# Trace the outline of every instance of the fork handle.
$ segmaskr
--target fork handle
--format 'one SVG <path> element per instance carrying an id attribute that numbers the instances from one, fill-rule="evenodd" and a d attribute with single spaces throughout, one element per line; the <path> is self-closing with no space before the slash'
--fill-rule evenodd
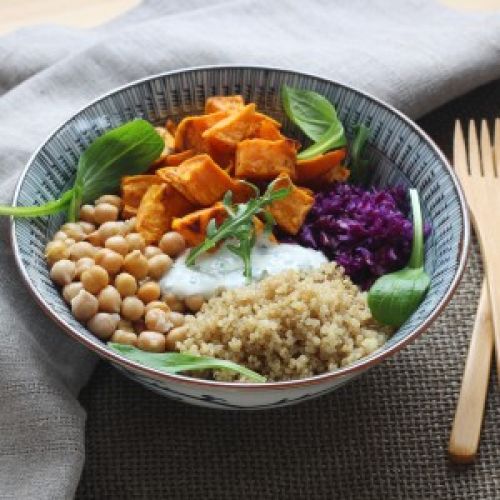
<path id="1" fill-rule="evenodd" d="M 460 392 L 456 411 L 449 442 L 448 452 L 451 460 L 457 463 L 471 463 L 475 458 L 477 453 L 487 391 L 494 342 L 489 294 L 486 279 L 482 285 L 479 304 L 472 333 Z"/>

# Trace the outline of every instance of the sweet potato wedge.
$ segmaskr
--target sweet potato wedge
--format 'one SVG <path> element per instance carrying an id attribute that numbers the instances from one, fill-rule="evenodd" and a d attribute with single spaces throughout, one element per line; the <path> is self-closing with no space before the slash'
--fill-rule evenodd
<path id="1" fill-rule="evenodd" d="M 163 184 L 164 182 L 161 178 L 155 175 L 136 175 L 132 176 L 126 176 L 121 179 L 121 194 L 125 209 L 121 212 L 126 219 L 134 215 L 134 211 L 138 208 L 142 198 L 150 186 L 153 185 Z"/>
<path id="2" fill-rule="evenodd" d="M 181 152 L 169 154 L 165 159 L 164 163 L 168 166 L 178 166 L 184 161 L 194 156 L 195 156 L 196 152 L 192 149 L 191 149 L 186 150 Z"/>
<path id="3" fill-rule="evenodd" d="M 278 176 L 282 172 L 287 173 L 291 178 L 295 176 L 296 151 L 294 141 L 287 139 L 273 141 L 264 139 L 249 139 L 241 142 L 237 145 L 236 152 L 235 177 L 259 180 L 271 180 Z"/>
<path id="4" fill-rule="evenodd" d="M 202 136 L 205 131 L 226 117 L 227 113 L 223 111 L 197 116 L 188 116 L 181 121 L 175 131 L 175 149 L 178 153 L 187 149 L 192 149 L 196 152 L 207 152 L 208 150 L 207 142 Z"/>
<path id="5" fill-rule="evenodd" d="M 226 191 L 232 188 L 233 183 L 229 175 L 215 163 L 209 155 L 205 154 L 199 154 L 183 162 L 177 167 L 166 167 L 158 170 L 157 175 L 173 186 L 188 199 L 191 203 L 201 206 L 210 206 L 221 199 Z"/>
<path id="6" fill-rule="evenodd" d="M 291 191 L 288 196 L 280 200 L 274 201 L 270 206 L 270 211 L 279 227 L 288 233 L 293 235 L 297 234 L 314 202 L 314 197 L 308 189 L 302 188 L 295 186 L 287 174 L 280 174 L 274 188 L 277 189 L 287 187 L 291 187 Z"/>
<path id="7" fill-rule="evenodd" d="M 296 182 L 300 184 L 304 183 L 305 184 L 324 175 L 329 171 L 338 169 L 345 157 L 346 153 L 345 149 L 340 149 L 331 151 L 311 159 L 305 160 L 297 160 L 296 167 Z"/>
<path id="8" fill-rule="evenodd" d="M 265 139 L 270 140 L 278 140 L 286 138 L 280 133 L 280 124 L 266 116 L 264 116 L 257 129 L 255 134 L 255 138 Z"/>
<path id="9" fill-rule="evenodd" d="M 137 221 L 136 225 L 137 229 L 148 243 L 153 243 L 158 241 L 166 231 L 170 229 L 173 218 L 181 216 L 192 211 L 196 208 L 181 194 L 173 187 L 165 183 L 161 184 L 151 185 L 145 193 L 137 210 Z"/>
<path id="10" fill-rule="evenodd" d="M 227 217 L 227 212 L 221 203 L 218 203 L 213 206 L 192 212 L 180 218 L 174 218 L 172 222 L 172 229 L 180 233 L 185 239 L 187 246 L 193 247 L 203 242 L 205 238 L 207 225 L 213 217 L 219 225 Z"/>
<path id="11" fill-rule="evenodd" d="M 221 111 L 230 112 L 240 109 L 244 106 L 244 98 L 240 95 L 233 95 L 229 96 L 215 96 L 207 98 L 205 104 L 205 113 L 212 113 Z"/>

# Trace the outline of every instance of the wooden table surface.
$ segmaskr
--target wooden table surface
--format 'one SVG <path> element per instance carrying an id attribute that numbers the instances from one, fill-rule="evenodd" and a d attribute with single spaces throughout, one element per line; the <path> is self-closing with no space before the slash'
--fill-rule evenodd
<path id="1" fill-rule="evenodd" d="M 0 35 L 7 33 L 19 28 L 41 23 L 54 23 L 68 26 L 87 27 L 92 27 L 109 20 L 138 4 L 141 0 L 4 0 L 0 0 Z M 500 0 L 439 0 L 443 4 L 460 9 L 475 10 L 500 10 Z"/>

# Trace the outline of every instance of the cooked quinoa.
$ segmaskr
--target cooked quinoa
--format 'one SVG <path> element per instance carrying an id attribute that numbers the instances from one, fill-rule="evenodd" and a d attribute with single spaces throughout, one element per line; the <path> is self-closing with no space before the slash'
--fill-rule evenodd
<path id="1" fill-rule="evenodd" d="M 372 319 L 365 294 L 358 289 L 335 263 L 329 263 L 313 271 L 287 271 L 242 288 L 224 291 L 218 296 L 211 298 L 194 318 L 186 323 L 186 340 L 177 342 L 176 347 L 181 351 L 227 359 L 246 366 L 274 381 L 302 378 L 334 370 L 348 365 L 376 350 L 387 341 L 389 330 L 380 326 Z M 225 370 L 212 374 L 218 380 L 235 380 L 239 377 Z"/>

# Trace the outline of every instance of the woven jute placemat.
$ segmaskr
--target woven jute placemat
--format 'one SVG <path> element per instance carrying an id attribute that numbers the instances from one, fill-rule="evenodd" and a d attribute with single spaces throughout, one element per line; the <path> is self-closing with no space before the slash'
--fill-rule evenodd
<path id="1" fill-rule="evenodd" d="M 264 412 L 223 412 L 194 407 L 170 401 L 148 391 L 125 378 L 107 364 L 101 363 L 80 398 L 88 414 L 86 441 L 86 463 L 77 495 L 78 499 L 110 498 L 177 499 L 300 499 L 304 498 L 351 499 L 491 499 L 500 498 L 500 393 L 492 378 L 487 405 L 480 452 L 475 465 L 455 466 L 447 460 L 446 449 L 482 279 L 482 267 L 475 243 L 464 278 L 450 305 L 429 331 L 409 347 L 352 383 L 327 396 L 296 406 Z M 454 118 L 494 116 L 496 109 L 500 115 L 500 85 L 499 81 L 460 99 L 421 120 L 421 124 L 449 154 L 450 150 Z"/>

